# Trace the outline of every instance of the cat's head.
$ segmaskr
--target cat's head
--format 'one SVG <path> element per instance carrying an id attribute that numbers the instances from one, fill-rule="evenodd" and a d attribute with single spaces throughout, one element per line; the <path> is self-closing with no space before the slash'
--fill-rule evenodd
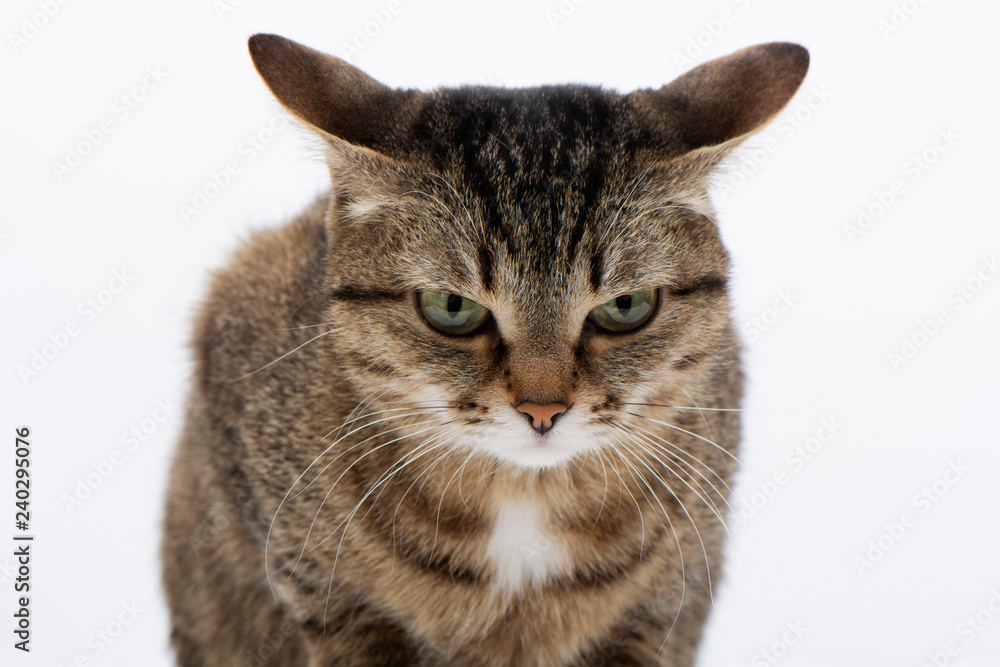
<path id="1" fill-rule="evenodd" d="M 363 397 L 386 409 L 408 404 L 423 416 L 423 438 L 449 447 L 477 449 L 525 466 L 546 467 L 618 441 L 637 403 L 690 404 L 719 371 L 719 359 L 734 357 L 726 286 L 729 266 L 705 189 L 712 170 L 734 146 L 772 119 L 798 88 L 809 64 L 806 50 L 790 43 L 754 46 L 697 68 L 659 89 L 622 94 L 593 87 L 561 86 L 521 89 L 470 87 L 425 92 L 390 89 L 344 62 L 274 35 L 255 35 L 249 45 L 256 67 L 279 101 L 326 140 L 335 196 L 328 218 L 327 299 L 343 370 Z"/>

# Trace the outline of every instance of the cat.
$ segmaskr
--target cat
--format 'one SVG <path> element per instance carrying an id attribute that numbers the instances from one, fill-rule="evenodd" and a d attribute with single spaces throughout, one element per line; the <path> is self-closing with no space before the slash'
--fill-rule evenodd
<path id="1" fill-rule="evenodd" d="M 806 49 L 786 42 L 753 46 L 700 66 L 662 87 L 623 94 L 595 87 L 390 89 L 345 62 L 278 36 L 259 34 L 249 40 L 251 60 L 278 101 L 323 140 L 333 190 L 284 227 L 257 233 L 214 278 L 193 333 L 195 372 L 182 436 L 170 475 L 163 539 L 164 580 L 178 665 L 417 666 L 691 665 L 721 569 L 729 484 L 737 464 L 742 381 L 739 344 L 729 317 L 727 252 L 720 239 L 707 191 L 713 171 L 734 147 L 777 115 L 801 84 L 810 61 Z"/>

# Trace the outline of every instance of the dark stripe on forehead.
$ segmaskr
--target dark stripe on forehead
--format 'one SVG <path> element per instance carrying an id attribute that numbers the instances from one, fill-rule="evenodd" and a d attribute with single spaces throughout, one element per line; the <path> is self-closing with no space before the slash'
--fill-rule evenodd
<path id="1" fill-rule="evenodd" d="M 605 166 L 602 158 L 596 157 L 587 172 L 580 190 L 582 200 L 570 238 L 568 246 L 568 257 L 570 262 L 574 262 L 579 245 L 588 222 L 593 222 L 595 210 L 598 206 L 606 178 Z"/>
<path id="2" fill-rule="evenodd" d="M 583 170 L 583 177 L 578 190 L 582 198 L 568 245 L 568 257 L 570 262 L 574 261 L 587 224 L 593 224 L 595 210 L 599 204 L 607 178 L 606 163 L 609 158 L 609 150 L 606 144 L 612 131 L 613 107 L 609 100 L 602 95 L 596 94 L 587 97 L 582 109 L 577 104 L 571 103 L 567 105 L 567 114 L 575 116 L 575 120 L 582 125 L 584 136 L 580 139 L 581 143 L 589 144 L 589 154 L 585 164 L 581 166 Z"/>
<path id="3" fill-rule="evenodd" d="M 374 288 L 367 288 L 355 286 L 344 286 L 330 292 L 330 297 L 335 300 L 360 302 L 363 303 L 375 303 L 387 301 L 400 301 L 408 298 L 408 292 L 400 290 L 385 290 Z"/>
<path id="4" fill-rule="evenodd" d="M 604 267 L 604 254 L 602 249 L 597 249 L 593 251 L 590 260 L 590 283 L 592 288 L 596 293 L 600 289 L 602 282 Z"/>
<path id="5" fill-rule="evenodd" d="M 500 198 L 497 186 L 491 179 L 490 166 L 494 169 L 498 168 L 498 163 L 489 164 L 489 145 L 496 151 L 497 143 L 494 132 L 499 132 L 499 112 L 483 104 L 477 105 L 476 113 L 471 113 L 469 100 L 460 99 L 454 105 L 456 113 L 463 116 L 452 139 L 456 145 L 461 146 L 461 167 L 464 173 L 465 181 L 472 190 L 482 211 L 484 219 L 484 230 L 488 238 L 503 239 L 509 243 L 514 236 L 502 214 L 499 203 Z"/>
<path id="6" fill-rule="evenodd" d="M 484 245 L 479 245 L 478 250 L 478 257 L 481 281 L 484 291 L 492 291 L 493 275 L 493 259 L 490 250 Z"/>

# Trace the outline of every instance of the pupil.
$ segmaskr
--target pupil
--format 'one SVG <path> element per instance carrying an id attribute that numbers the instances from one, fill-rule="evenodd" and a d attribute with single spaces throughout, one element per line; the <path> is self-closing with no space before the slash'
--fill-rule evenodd
<path id="1" fill-rule="evenodd" d="M 457 295 L 452 294 L 448 296 L 447 303 L 446 307 L 449 314 L 453 316 L 460 311 L 463 299 L 463 298 Z"/>
<path id="2" fill-rule="evenodd" d="M 623 295 L 625 296 L 620 296 L 615 299 L 615 304 L 617 309 L 621 311 L 626 311 L 631 309 L 632 305 L 632 295 Z"/>

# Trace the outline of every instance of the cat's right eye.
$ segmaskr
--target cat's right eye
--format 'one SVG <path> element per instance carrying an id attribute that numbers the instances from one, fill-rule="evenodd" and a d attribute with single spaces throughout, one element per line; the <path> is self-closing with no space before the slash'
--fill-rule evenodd
<path id="1" fill-rule="evenodd" d="M 427 291 L 418 293 L 418 303 L 423 316 L 432 327 L 447 335 L 464 335 L 474 332 L 484 324 L 490 315 L 490 311 L 481 305 L 467 298 L 452 293 Z"/>

